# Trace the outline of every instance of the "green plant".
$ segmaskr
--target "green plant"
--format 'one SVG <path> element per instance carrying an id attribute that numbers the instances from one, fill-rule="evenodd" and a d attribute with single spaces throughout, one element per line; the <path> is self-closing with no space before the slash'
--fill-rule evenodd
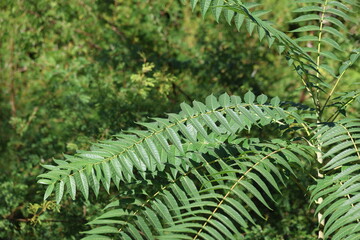
<path id="1" fill-rule="evenodd" d="M 315 213 L 319 218 L 318 239 L 358 239 L 360 235 L 360 196 L 359 192 L 360 178 L 360 119 L 347 117 L 337 120 L 352 103 L 360 99 L 360 90 L 336 93 L 348 70 L 359 57 L 359 50 L 342 49 L 341 45 L 351 48 L 354 43 L 343 31 L 347 28 L 343 21 L 355 21 L 348 13 L 359 6 L 351 0 L 338 1 L 304 0 L 296 1 L 303 6 L 294 11 L 302 14 L 291 22 L 300 26 L 291 31 L 296 37 L 290 37 L 262 18 L 266 11 L 251 9 L 259 5 L 252 3 L 246 4 L 236 0 L 194 1 L 190 4 L 194 10 L 199 1 L 203 17 L 211 9 L 217 21 L 222 17 L 230 24 L 234 21 L 238 30 L 244 22 L 249 35 L 256 29 L 260 40 L 267 39 L 268 45 L 277 47 L 297 73 L 303 85 L 303 90 L 310 101 L 305 101 L 310 107 L 299 103 L 283 102 L 277 97 L 269 99 L 266 95 L 255 96 L 250 90 L 242 98 L 225 94 L 218 97 L 210 95 L 204 103 L 194 101 L 192 106 L 182 102 L 180 114 L 168 114 L 168 118 L 154 118 L 152 122 L 140 123 L 144 130 L 129 130 L 117 135 L 113 139 L 93 144 L 90 151 L 79 151 L 74 155 L 65 155 L 65 160 L 54 160 L 57 165 L 43 165 L 49 171 L 40 175 L 39 183 L 47 185 L 44 200 L 54 193 L 58 204 L 66 193 L 75 199 L 77 190 L 81 191 L 85 199 L 89 199 L 89 188 L 98 196 L 101 184 L 108 193 L 112 184 L 118 189 L 118 196 L 105 208 L 105 212 L 89 223 L 94 228 L 85 232 L 88 236 L 83 239 L 109 239 L 113 236 L 124 239 L 249 239 L 249 225 L 257 223 L 258 218 L 264 218 L 263 212 L 273 207 L 275 192 L 280 192 L 281 185 L 302 178 L 310 178 L 315 180 L 306 186 L 309 192 L 308 196 L 317 207 Z M 350 59 L 338 64 L 338 60 L 345 56 Z M 271 132 L 272 134 L 262 134 L 258 130 Z M 342 50 L 336 56 L 334 49 Z"/>

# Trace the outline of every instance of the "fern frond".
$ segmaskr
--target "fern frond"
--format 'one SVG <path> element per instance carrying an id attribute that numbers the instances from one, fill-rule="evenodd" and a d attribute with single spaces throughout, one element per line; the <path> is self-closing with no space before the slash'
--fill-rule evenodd
<path id="1" fill-rule="evenodd" d="M 336 70 L 325 62 L 321 63 L 320 58 L 332 60 L 341 61 L 341 60 L 333 50 L 343 51 L 341 44 L 348 30 L 344 22 L 351 22 L 356 24 L 357 20 L 352 17 L 353 13 L 352 9 L 356 4 L 351 1 L 331 1 L 327 0 L 321 1 L 311 1 L 297 0 L 296 2 L 302 6 L 293 11 L 296 13 L 301 13 L 301 15 L 291 21 L 291 23 L 296 23 L 301 26 L 291 31 L 294 33 L 305 33 L 306 35 L 301 34 L 295 41 L 301 43 L 307 43 L 303 50 L 308 52 L 316 58 L 317 69 L 321 69 L 333 76 L 338 75 Z"/>
<path id="2" fill-rule="evenodd" d="M 170 183 L 163 187 L 146 201 L 140 205 L 136 211 L 125 211 L 131 207 L 122 205 L 119 201 L 112 204 L 103 215 L 88 224 L 95 225 L 95 228 L 84 233 L 91 235 L 83 239 L 90 239 L 92 234 L 111 234 L 115 233 L 123 238 L 136 239 L 224 239 L 242 239 L 241 229 L 247 228 L 249 223 L 254 223 L 253 213 L 262 217 L 255 200 L 270 208 L 270 202 L 274 201 L 272 195 L 273 190 L 279 191 L 279 182 L 284 183 L 283 177 L 286 172 L 291 174 L 293 166 L 305 164 L 299 156 L 309 160 L 313 157 L 309 153 L 309 149 L 305 146 L 278 140 L 273 140 L 273 142 L 267 143 L 252 142 L 249 148 L 240 147 L 241 143 L 237 145 L 222 145 L 220 149 L 215 149 L 205 154 L 196 154 L 184 160 L 190 168 L 178 177 L 168 176 Z M 278 168 L 286 170 L 281 172 Z"/>
<path id="3" fill-rule="evenodd" d="M 44 197 L 45 199 L 55 190 L 57 202 L 67 193 L 74 199 L 78 188 L 86 198 L 88 198 L 90 187 L 97 196 L 101 184 L 109 192 L 111 182 L 119 188 L 121 183 L 127 183 L 133 180 L 150 178 L 162 171 L 169 162 L 169 158 L 175 154 L 175 148 L 181 156 L 186 154 L 183 145 L 189 142 L 193 143 L 202 142 L 215 143 L 223 136 L 238 134 L 245 129 L 249 130 L 253 126 L 263 126 L 273 123 L 287 126 L 292 125 L 304 129 L 309 133 L 309 128 L 300 115 L 302 111 L 294 107 L 281 108 L 279 98 L 273 98 L 269 103 L 266 96 L 261 95 L 256 98 L 253 93 L 249 92 L 245 95 L 243 103 L 240 97 L 224 94 L 218 99 L 211 95 L 206 100 L 205 104 L 195 101 L 192 107 L 186 103 L 181 104 L 182 111 L 178 114 L 171 114 L 165 119 L 154 118 L 154 122 L 140 124 L 148 130 L 133 130 L 117 135 L 117 140 L 111 140 L 92 145 L 91 151 L 82 151 L 74 156 L 65 156 L 65 160 L 55 160 L 56 165 L 45 165 L 44 167 L 51 170 L 38 176 L 41 178 L 38 182 L 49 186 Z"/>
<path id="4" fill-rule="evenodd" d="M 325 176 L 325 178 L 318 180 L 316 185 L 311 188 L 312 196 L 312 201 L 322 198 L 322 200 L 316 210 L 316 213 L 323 211 L 322 219 L 326 219 L 324 228 L 325 238 L 338 239 L 352 238 L 360 235 L 360 170 L 360 119 L 352 120 L 347 119 L 336 123 L 332 126 L 325 126 L 321 128 L 317 134 L 323 147 L 329 150 L 322 156 L 327 162 L 323 168 Z"/>
<path id="5" fill-rule="evenodd" d="M 205 0 L 201 1 L 190 1 L 193 10 L 199 2 L 203 18 L 210 8 L 216 20 L 218 23 L 221 16 L 223 16 L 226 22 L 230 25 L 234 22 L 238 31 L 245 24 L 246 31 L 251 35 L 257 30 L 260 41 L 266 37 L 269 47 L 273 45 L 274 41 L 276 40 L 279 53 L 281 54 L 285 50 L 287 51 L 286 56 L 291 59 L 290 63 L 301 61 L 311 65 L 316 63 L 311 58 L 298 44 L 285 34 L 273 27 L 271 23 L 261 18 L 264 15 L 271 11 L 261 10 L 253 10 L 251 9 L 257 7 L 261 4 L 255 3 L 242 3 L 242 1 L 234 0 Z"/>

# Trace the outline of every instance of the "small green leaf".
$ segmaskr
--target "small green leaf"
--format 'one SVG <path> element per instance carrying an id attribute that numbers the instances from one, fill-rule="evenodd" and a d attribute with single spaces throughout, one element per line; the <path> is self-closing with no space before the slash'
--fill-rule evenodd
<path id="1" fill-rule="evenodd" d="M 89 187 L 87 179 L 85 174 L 84 171 L 79 171 L 77 175 L 74 176 L 77 176 L 78 180 L 77 182 L 79 186 L 80 191 L 82 192 L 86 200 L 88 199 L 89 193 Z"/>
<path id="2" fill-rule="evenodd" d="M 345 38 L 345 36 L 336 29 L 332 27 L 328 26 L 325 26 L 323 29 L 323 31 L 330 33 L 340 38 Z"/>
<path id="3" fill-rule="evenodd" d="M 146 166 L 138 157 L 133 151 L 128 151 L 128 155 L 129 157 L 132 161 L 132 162 L 137 169 L 141 171 L 146 171 Z"/>
<path id="4" fill-rule="evenodd" d="M 257 101 L 258 103 L 263 105 L 264 104 L 267 102 L 268 97 L 266 95 L 262 94 L 257 97 Z"/>
<path id="5" fill-rule="evenodd" d="M 178 135 L 172 128 L 169 128 L 166 130 L 171 140 L 178 150 L 183 153 L 184 152 L 181 141 Z"/>
<path id="6" fill-rule="evenodd" d="M 100 185 L 99 181 L 96 176 L 95 171 L 94 169 L 91 169 L 91 175 L 90 173 L 89 179 L 90 185 L 93 190 L 95 194 L 95 196 L 98 196 L 100 187 Z"/>
<path id="7" fill-rule="evenodd" d="M 100 226 L 102 227 L 98 227 L 82 233 L 91 234 L 101 234 L 114 233 L 118 233 L 118 229 L 114 227 L 108 226 Z"/>
<path id="8" fill-rule="evenodd" d="M 49 197 L 52 192 L 53 192 L 55 184 L 54 186 L 54 184 L 50 184 L 50 186 L 49 184 L 45 192 L 44 196 L 44 200 L 45 200 Z"/>
<path id="9" fill-rule="evenodd" d="M 211 0 L 200 0 L 200 2 L 202 17 L 204 18 L 210 6 L 211 2 Z"/>
<path id="10" fill-rule="evenodd" d="M 239 31 L 245 19 L 245 15 L 237 13 L 234 19 L 235 19 L 235 25 L 238 31 Z"/>
<path id="11" fill-rule="evenodd" d="M 199 112 L 203 113 L 207 111 L 206 105 L 202 103 L 197 101 L 193 101 L 194 108 Z"/>
<path id="12" fill-rule="evenodd" d="M 270 207 L 259 191 L 251 184 L 249 182 L 243 181 L 238 182 L 242 185 L 248 190 L 263 204 L 268 208 L 271 209 Z"/>
<path id="13" fill-rule="evenodd" d="M 213 0 L 212 8 L 213 12 L 213 13 L 217 22 L 219 22 L 219 20 L 221 13 L 223 9 L 222 5 L 224 4 L 224 0 Z"/>
<path id="14" fill-rule="evenodd" d="M 213 95 L 211 95 L 207 97 L 206 100 L 206 106 L 212 110 L 216 110 L 219 106 L 220 108 L 220 105 L 217 100 L 215 96 Z"/>
<path id="15" fill-rule="evenodd" d="M 245 102 L 251 104 L 255 101 L 255 95 L 250 91 L 249 91 L 245 94 L 244 98 Z"/>
<path id="16" fill-rule="evenodd" d="M 192 10 L 194 11 L 195 8 L 198 1 L 199 0 L 190 0 Z"/>
<path id="17" fill-rule="evenodd" d="M 230 99 L 231 97 L 231 102 L 233 105 L 237 105 L 241 104 L 242 101 L 240 97 L 238 96 L 231 96 Z"/>
<path id="18" fill-rule="evenodd" d="M 158 150 L 154 142 L 149 138 L 148 137 L 145 141 L 149 150 L 150 150 L 150 152 L 154 159 L 160 164 L 161 164 L 160 155 Z"/>
<path id="19" fill-rule="evenodd" d="M 220 113 L 218 112 L 214 112 L 214 114 L 220 123 L 231 133 L 235 133 L 224 116 Z"/>
<path id="20" fill-rule="evenodd" d="M 239 214 L 239 208 L 235 209 L 232 208 L 228 205 L 222 204 L 220 207 L 234 220 L 239 223 L 242 227 L 247 228 L 248 226 L 246 222 L 243 217 Z M 235 204 L 238 206 L 240 205 L 241 211 L 246 211 L 241 205 L 242 204 Z"/>
<path id="21" fill-rule="evenodd" d="M 73 200 L 75 200 L 76 192 L 76 185 L 74 177 L 71 175 L 69 175 L 68 178 L 68 187 L 70 195 Z"/>
<path id="22" fill-rule="evenodd" d="M 256 115 L 255 116 L 248 110 L 244 107 L 240 106 L 238 106 L 239 111 L 244 114 L 247 119 L 248 119 L 253 123 L 257 122 L 256 121 L 255 117 Z"/>
<path id="23" fill-rule="evenodd" d="M 111 181 L 111 172 L 108 162 L 102 162 L 101 167 L 104 175 L 104 179 L 103 180 L 107 183 L 106 186 L 105 185 L 107 191 L 109 192 L 110 183 Z"/>
<path id="24" fill-rule="evenodd" d="M 314 41 L 318 41 L 318 37 L 317 36 L 307 35 L 308 36 L 303 36 L 299 38 L 295 39 L 295 41 L 300 42 L 305 42 Z"/>
<path id="25" fill-rule="evenodd" d="M 114 171 L 118 177 L 122 178 L 121 168 L 122 170 L 122 168 L 120 164 L 118 159 L 116 158 L 115 158 L 110 161 L 110 162 Z"/>
<path id="26" fill-rule="evenodd" d="M 346 69 L 347 69 L 351 66 L 351 62 L 349 61 L 344 62 L 340 67 L 339 70 L 339 74 L 340 74 L 344 73 Z"/>
<path id="27" fill-rule="evenodd" d="M 222 94 L 219 98 L 219 102 L 222 107 L 228 107 L 230 104 L 230 98 L 228 94 L 226 93 Z"/>
<path id="28" fill-rule="evenodd" d="M 131 224 L 127 224 L 127 227 L 129 231 L 127 232 L 131 233 L 134 238 L 134 239 L 138 240 L 142 240 L 143 239 L 138 230 Z"/>
<path id="29" fill-rule="evenodd" d="M 138 154 L 138 155 L 143 163 L 145 163 L 145 164 L 147 168 L 148 169 L 152 169 L 152 163 L 147 152 L 144 147 L 140 144 L 139 143 L 136 147 Z"/>
<path id="30" fill-rule="evenodd" d="M 213 121 L 209 115 L 205 114 L 203 115 L 202 116 L 202 117 L 207 124 L 207 126 L 211 128 L 216 134 L 221 135 L 221 131 L 220 130 L 216 125 L 214 121 Z"/>
<path id="31" fill-rule="evenodd" d="M 331 13 L 338 16 L 343 18 L 345 20 L 351 22 L 355 22 L 355 20 L 348 15 L 342 11 L 338 9 L 332 8 L 328 8 L 327 11 L 329 13 Z"/>
<path id="32" fill-rule="evenodd" d="M 264 29 L 260 27 L 257 27 L 258 32 L 259 36 L 259 39 L 261 42 L 264 37 L 265 37 L 266 33 Z"/>
<path id="33" fill-rule="evenodd" d="M 211 142 L 211 140 L 208 135 L 205 129 L 202 125 L 197 118 L 194 118 L 190 120 L 190 121 L 193 126 L 201 135 L 202 136 L 208 141 Z"/>
<path id="34" fill-rule="evenodd" d="M 247 19 L 246 22 L 245 26 L 249 34 L 252 35 L 254 29 L 256 25 L 256 24 L 251 21 L 252 20 Z"/>
<path id="35" fill-rule="evenodd" d="M 224 7 L 223 12 L 225 19 L 230 26 L 231 24 L 231 20 L 233 19 L 234 15 L 235 14 L 233 10 L 230 10 L 226 8 L 225 9 Z"/>
<path id="36" fill-rule="evenodd" d="M 307 21 L 316 20 L 320 20 L 320 16 L 316 14 L 306 14 L 308 15 L 303 15 L 294 19 L 289 22 L 291 23 L 295 23 Z"/>
<path id="37" fill-rule="evenodd" d="M 40 179 L 36 182 L 38 183 L 46 185 L 49 185 L 53 183 L 54 182 L 48 179 Z"/>
<path id="38" fill-rule="evenodd" d="M 155 239 L 155 238 L 152 233 L 151 230 L 145 220 L 141 216 L 137 216 L 137 220 L 136 223 L 140 230 L 146 235 L 147 239 Z"/>
<path id="39" fill-rule="evenodd" d="M 294 30 L 290 31 L 291 32 L 303 32 L 314 31 L 318 31 L 320 30 L 319 26 L 312 25 L 308 25 L 306 26 L 300 27 Z"/>
<path id="40" fill-rule="evenodd" d="M 236 113 L 231 109 L 227 109 L 226 111 L 229 116 L 235 121 L 240 128 L 240 129 L 244 129 L 245 128 L 245 124 L 242 121 L 238 114 Z"/>
<path id="41" fill-rule="evenodd" d="M 183 103 L 180 104 L 180 106 L 182 110 L 183 111 L 185 112 L 187 116 L 193 116 L 195 112 L 192 107 L 187 104 L 183 102 Z"/>
<path id="42" fill-rule="evenodd" d="M 160 143 L 160 144 L 165 151 L 168 152 L 170 149 L 169 143 L 167 141 L 164 136 L 160 133 L 159 133 L 155 135 L 155 137 L 158 143 Z"/>
<path id="43" fill-rule="evenodd" d="M 56 197 L 56 203 L 59 204 L 63 196 L 64 190 L 64 186 L 65 184 L 63 180 L 62 180 L 58 183 L 60 184 L 57 184 L 55 193 Z"/>
<path id="44" fill-rule="evenodd" d="M 302 13 L 307 12 L 311 12 L 315 11 L 317 12 L 321 12 L 324 10 L 321 7 L 317 6 L 307 6 L 305 7 L 299 8 L 293 11 L 293 12 L 298 13 L 296 12 Z M 319 0 L 318 2 L 321 4 L 322 2 Z M 300 3 L 299 0 L 298 2 Z"/>
<path id="45" fill-rule="evenodd" d="M 323 51 L 319 54 L 321 55 L 328 58 L 338 61 L 340 61 L 340 60 L 334 53 L 327 51 Z"/>
<path id="46" fill-rule="evenodd" d="M 273 97 L 275 98 L 272 98 L 270 102 L 272 106 L 277 107 L 278 107 L 280 103 L 280 99 L 277 97 Z"/>

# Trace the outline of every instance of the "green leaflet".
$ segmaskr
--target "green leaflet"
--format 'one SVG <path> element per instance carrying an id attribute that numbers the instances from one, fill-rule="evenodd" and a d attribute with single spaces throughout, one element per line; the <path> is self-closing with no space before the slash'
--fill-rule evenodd
<path id="1" fill-rule="evenodd" d="M 240 14 L 236 14 L 235 19 L 235 25 L 238 31 L 239 31 L 245 19 L 245 15 Z"/>
<path id="2" fill-rule="evenodd" d="M 219 19 L 223 9 L 223 8 L 219 6 L 222 6 L 224 4 L 224 0 L 216 0 L 212 1 L 213 3 L 212 8 L 213 14 L 217 22 L 219 22 Z"/>
<path id="3" fill-rule="evenodd" d="M 318 12 L 322 12 L 323 9 L 321 7 L 317 6 L 304 6 L 306 7 L 299 8 L 293 11 L 296 12 L 302 13 L 305 12 L 314 12 L 312 11 Z M 316 2 L 321 4 L 323 2 L 321 1 Z M 301 2 L 299 1 L 298 1 L 299 3 Z"/>
<path id="4" fill-rule="evenodd" d="M 113 233 L 117 233 L 118 229 L 113 227 L 107 226 L 100 226 L 102 227 L 98 227 L 93 229 L 86 232 L 84 233 L 89 234 L 100 234 Z"/>
<path id="5" fill-rule="evenodd" d="M 291 31 L 292 32 L 303 32 L 314 31 L 318 31 L 320 30 L 319 26 L 311 25 L 306 26 L 300 27 L 296 29 Z"/>
<path id="6" fill-rule="evenodd" d="M 198 1 L 199 0 L 190 0 L 190 3 L 191 5 L 193 11 L 195 7 Z"/>
<path id="7" fill-rule="evenodd" d="M 55 186 L 53 185 L 55 184 L 50 184 L 46 189 L 44 196 L 44 200 L 46 200 L 50 195 L 53 191 Z"/>
<path id="8" fill-rule="evenodd" d="M 149 239 L 154 239 L 154 237 L 152 233 L 150 228 L 148 226 L 145 221 L 143 217 L 138 216 L 137 218 L 137 222 L 136 223 L 140 230 L 144 233 L 148 240 Z"/>
<path id="9" fill-rule="evenodd" d="M 201 12 L 204 19 L 205 15 L 207 12 L 211 4 L 211 0 L 200 0 Z"/>
<path id="10" fill-rule="evenodd" d="M 56 194 L 56 203 L 59 204 L 63 196 L 64 192 L 64 185 L 65 185 L 64 181 L 60 181 L 60 182 L 56 187 L 55 196 Z"/>
<path id="11" fill-rule="evenodd" d="M 170 128 L 167 129 L 168 135 L 169 137 L 172 142 L 177 148 L 180 152 L 184 152 L 184 150 L 183 150 L 180 138 L 174 130 Z"/>
<path id="12" fill-rule="evenodd" d="M 98 196 L 100 187 L 100 185 L 99 181 L 96 176 L 94 169 L 92 169 L 91 172 L 91 174 L 88 179 L 89 179 L 90 185 L 94 192 L 96 196 Z"/>
<path id="13" fill-rule="evenodd" d="M 76 182 L 78 187 L 83 194 L 86 200 L 87 198 L 88 200 L 89 192 L 89 187 L 87 179 L 85 174 L 84 171 L 81 171 L 74 175 L 75 179 Z"/>
<path id="14" fill-rule="evenodd" d="M 216 110 L 219 106 L 220 108 L 220 103 L 219 105 L 218 101 L 214 95 L 211 95 L 207 97 L 206 100 L 206 106 L 211 110 Z"/>
<path id="15" fill-rule="evenodd" d="M 74 177 L 71 175 L 69 175 L 68 178 L 68 187 L 70 195 L 73 200 L 75 199 L 76 191 L 76 185 Z"/>
<path id="16" fill-rule="evenodd" d="M 320 20 L 320 16 L 315 14 L 306 14 L 308 15 L 303 15 L 294 19 L 291 21 L 289 22 L 294 23 L 295 23 L 307 21 L 316 20 Z"/>
<path id="17" fill-rule="evenodd" d="M 236 203 L 233 202 L 235 208 L 233 208 L 230 206 L 225 204 L 221 206 L 221 209 L 225 211 L 228 215 L 230 215 L 232 219 L 233 219 L 241 225 L 242 227 L 247 228 L 248 226 L 248 225 L 245 220 L 240 214 L 245 215 L 249 218 L 247 219 L 252 219 L 246 210 L 241 204 L 236 204 L 239 203 L 235 201 Z M 233 201 L 233 199 L 229 199 L 228 201 Z"/>
<path id="18" fill-rule="evenodd" d="M 231 22 L 235 14 L 235 12 L 234 11 L 227 8 L 226 7 L 223 11 L 223 12 L 225 19 L 230 26 L 231 24 Z"/>

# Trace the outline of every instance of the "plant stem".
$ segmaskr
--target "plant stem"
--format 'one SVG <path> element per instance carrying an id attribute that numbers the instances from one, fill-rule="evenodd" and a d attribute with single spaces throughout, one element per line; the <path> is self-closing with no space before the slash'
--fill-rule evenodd
<path id="1" fill-rule="evenodd" d="M 328 2 L 328 0 L 325 0 L 322 11 L 320 19 L 320 23 L 318 39 L 317 53 L 316 68 L 317 72 L 316 73 L 316 77 L 319 78 L 320 76 L 319 69 L 320 71 L 320 59 L 321 47 L 322 35 L 324 18 Z M 322 219 L 323 216 L 321 211 L 318 214 L 319 231 L 318 232 L 318 239 L 324 239 L 324 231 L 323 231 L 325 223 L 325 219 Z M 318 122 L 322 121 L 321 120 L 321 117 L 322 109 L 320 105 L 320 101 L 319 97 L 320 93 L 319 89 L 316 89 L 316 98 L 318 110 Z M 316 154 L 318 163 L 319 163 L 321 167 L 323 163 L 323 161 L 321 145 L 320 143 L 317 147 L 318 151 L 319 150 Z M 324 177 L 322 173 L 321 173 L 319 169 L 318 172 L 317 176 L 318 178 L 322 178 Z M 320 198 L 317 200 L 317 204 L 321 204 L 324 198 Z"/>
<path id="2" fill-rule="evenodd" d="M 344 70 L 339 77 L 337 79 L 334 86 L 333 87 L 330 92 L 320 112 L 320 116 L 322 114 L 327 104 L 335 90 L 338 84 L 345 72 Z"/>
<path id="3" fill-rule="evenodd" d="M 320 76 L 320 72 L 319 74 L 320 67 L 321 45 L 322 37 L 323 25 L 326 9 L 328 2 L 328 0 L 325 0 L 325 3 L 324 3 L 320 19 L 319 33 L 318 38 L 317 54 L 316 67 L 317 72 L 316 73 L 316 77 L 319 78 Z M 317 103 L 316 105 L 318 108 L 318 115 L 319 113 L 318 120 L 322 119 L 321 118 L 321 110 L 320 101 L 319 97 L 320 93 L 319 89 L 316 89 L 316 99 Z"/>

